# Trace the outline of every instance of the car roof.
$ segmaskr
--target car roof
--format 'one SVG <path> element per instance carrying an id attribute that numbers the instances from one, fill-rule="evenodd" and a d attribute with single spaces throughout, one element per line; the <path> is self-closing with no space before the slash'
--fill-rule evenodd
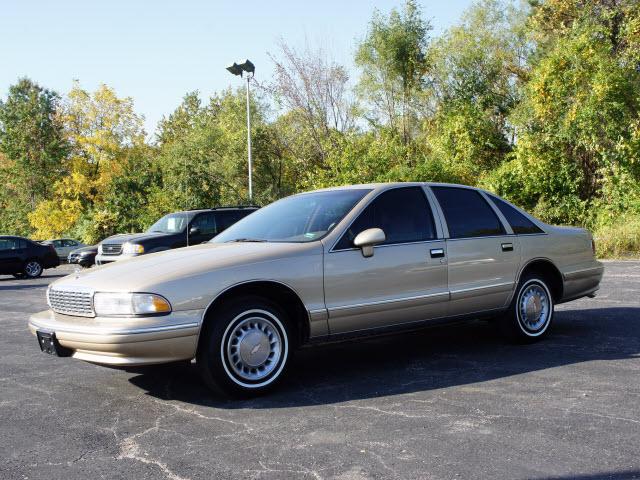
<path id="1" fill-rule="evenodd" d="M 452 187 L 465 188 L 477 190 L 482 190 L 468 185 L 438 182 L 387 182 L 385 183 L 372 183 L 348 185 L 324 188 L 313 191 L 319 192 L 323 191 L 348 190 L 353 189 L 364 189 L 381 190 L 404 186 L 439 186 Z"/>
<path id="2" fill-rule="evenodd" d="M 224 206 L 216 207 L 205 209 L 196 209 L 180 211 L 172 212 L 173 213 L 179 213 L 194 214 L 206 212 L 217 211 L 222 211 L 245 210 L 253 210 L 261 208 L 256 205 L 248 205 L 246 206 Z"/>

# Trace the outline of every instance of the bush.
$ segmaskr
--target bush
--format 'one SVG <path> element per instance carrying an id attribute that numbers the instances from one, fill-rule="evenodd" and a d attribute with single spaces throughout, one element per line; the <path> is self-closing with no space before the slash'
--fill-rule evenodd
<path id="1" fill-rule="evenodd" d="M 594 234 L 596 241 L 597 257 L 604 258 L 637 257 L 640 255 L 640 216 L 622 216 L 619 220 L 612 224 L 603 226 L 596 230 Z"/>

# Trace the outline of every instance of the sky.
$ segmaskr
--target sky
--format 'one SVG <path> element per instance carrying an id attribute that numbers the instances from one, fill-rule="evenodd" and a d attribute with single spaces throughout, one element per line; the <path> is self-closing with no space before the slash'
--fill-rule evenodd
<path id="1" fill-rule="evenodd" d="M 267 52 L 276 53 L 279 39 L 296 48 L 322 46 L 335 61 L 350 67 L 357 41 L 363 38 L 374 8 L 386 14 L 393 8 L 402 6 L 402 0 L 321 0 L 317 1 L 269 0 L 222 1 L 218 0 L 149 1 L 113 0 L 98 2 L 83 0 L 0 0 L 0 98 L 6 98 L 9 86 L 20 77 L 27 76 L 41 85 L 63 94 L 71 89 L 74 79 L 84 88 L 93 92 L 102 82 L 113 88 L 119 97 L 133 97 L 136 111 L 144 116 L 146 133 L 153 134 L 158 121 L 173 111 L 187 92 L 198 90 L 204 97 L 231 86 L 241 86 L 241 80 L 224 70 L 227 64 L 248 58 L 256 65 L 256 80 L 268 81 L 274 69 Z M 471 5 L 472 0 L 421 0 L 420 4 L 425 18 L 430 19 L 435 35 L 456 23 L 463 11 Z"/>

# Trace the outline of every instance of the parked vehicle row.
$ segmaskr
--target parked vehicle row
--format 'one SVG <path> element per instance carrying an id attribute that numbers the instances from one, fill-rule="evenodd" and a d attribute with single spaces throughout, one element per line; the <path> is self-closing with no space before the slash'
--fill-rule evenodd
<path id="1" fill-rule="evenodd" d="M 77 240 L 67 238 L 53 239 L 36 242 L 20 237 L 0 237 L 1 238 L 19 238 L 25 241 L 27 245 L 40 244 L 47 247 L 47 252 L 53 250 L 58 259 L 56 266 L 63 262 L 87 268 L 96 264 L 101 265 L 142 255 L 206 242 L 242 218 L 258 209 L 258 206 L 239 206 L 235 207 L 223 207 L 176 212 L 163 217 L 148 229 L 146 233 L 114 235 L 93 246 L 88 246 Z M 34 278 L 40 275 L 44 268 L 51 268 L 52 261 L 39 261 L 41 269 L 31 270 L 31 274 L 27 275 L 22 271 L 26 268 L 25 259 L 4 262 L 13 266 L 0 269 L 0 274 L 13 274 L 18 278 Z"/>
<path id="2" fill-rule="evenodd" d="M 406 329 L 465 318 L 494 317 L 507 337 L 519 342 L 537 341 L 549 332 L 556 304 L 596 294 L 604 269 L 596 259 L 592 235 L 584 229 L 548 225 L 487 191 L 459 185 L 424 183 L 392 183 L 333 188 L 295 195 L 278 201 L 247 216 L 205 244 L 148 255 L 59 279 L 51 284 L 46 295 L 50 309 L 30 316 L 29 327 L 44 352 L 112 366 L 132 366 L 195 359 L 204 382 L 211 388 L 235 395 L 253 395 L 272 388 L 283 376 L 294 350 L 304 344 Z M 181 232 L 193 219 L 176 218 L 170 222 Z"/>

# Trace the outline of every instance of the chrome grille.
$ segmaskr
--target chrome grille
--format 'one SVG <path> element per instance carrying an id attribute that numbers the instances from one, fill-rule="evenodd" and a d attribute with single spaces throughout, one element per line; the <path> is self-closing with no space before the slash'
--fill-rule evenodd
<path id="1" fill-rule="evenodd" d="M 56 289 L 51 288 L 48 292 L 49 305 L 54 312 L 69 315 L 91 317 L 95 316 L 93 308 L 92 296 L 91 292 Z"/>
<path id="2" fill-rule="evenodd" d="M 102 244 L 102 254 L 105 255 L 120 255 L 122 251 L 122 244 Z"/>

